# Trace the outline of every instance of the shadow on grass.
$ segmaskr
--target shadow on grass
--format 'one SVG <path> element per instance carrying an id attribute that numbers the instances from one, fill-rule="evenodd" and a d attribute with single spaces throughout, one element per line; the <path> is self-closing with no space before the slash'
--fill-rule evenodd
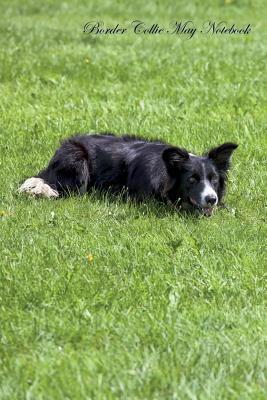
<path id="1" fill-rule="evenodd" d="M 15 196 L 18 198 L 33 198 L 38 201 L 67 201 L 70 199 L 78 200 L 81 202 L 87 201 L 91 203 L 102 203 L 107 206 L 112 205 L 126 206 L 129 208 L 129 212 L 134 212 L 137 218 L 153 214 L 157 218 L 164 218 L 172 216 L 178 216 L 183 219 L 192 221 L 196 223 L 203 218 L 208 218 L 206 216 L 193 209 L 183 209 L 177 205 L 171 205 L 153 198 L 147 198 L 143 200 L 132 199 L 127 192 L 113 192 L 110 190 L 102 190 L 91 188 L 88 192 L 82 195 L 72 192 L 70 192 L 55 199 L 49 199 L 41 197 L 29 197 L 29 194 L 21 193 L 16 192 Z M 225 209 L 229 212 L 233 212 L 226 204 L 221 204 L 218 209 Z"/>
<path id="2" fill-rule="evenodd" d="M 92 203 L 101 203 L 103 202 L 106 206 L 113 205 L 127 206 L 129 208 L 129 212 L 134 212 L 137 218 L 148 216 L 152 214 L 157 218 L 164 218 L 172 216 L 179 216 L 184 219 L 188 219 L 198 221 L 202 216 L 198 214 L 192 210 L 183 210 L 178 206 L 170 205 L 153 198 L 147 198 L 143 200 L 138 200 L 131 197 L 129 195 L 127 192 L 121 192 L 115 193 L 109 190 L 102 191 L 94 188 L 88 192 L 81 196 L 71 192 L 68 196 L 64 196 L 56 200 L 58 201 L 62 200 L 64 201 L 70 198 L 76 199 L 80 198 L 83 201 L 89 201 Z"/>

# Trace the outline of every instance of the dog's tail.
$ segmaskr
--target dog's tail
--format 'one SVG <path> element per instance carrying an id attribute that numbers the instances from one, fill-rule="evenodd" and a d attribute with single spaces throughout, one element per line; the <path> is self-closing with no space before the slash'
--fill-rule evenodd
<path id="1" fill-rule="evenodd" d="M 20 193 L 25 192 L 35 196 L 41 196 L 51 198 L 56 198 L 62 195 L 67 195 L 73 192 L 77 192 L 81 194 L 85 193 L 88 187 L 90 179 L 88 152 L 78 136 L 63 142 L 61 146 L 56 152 L 46 169 L 42 170 L 37 176 L 28 179 L 22 184 L 18 190 Z"/>

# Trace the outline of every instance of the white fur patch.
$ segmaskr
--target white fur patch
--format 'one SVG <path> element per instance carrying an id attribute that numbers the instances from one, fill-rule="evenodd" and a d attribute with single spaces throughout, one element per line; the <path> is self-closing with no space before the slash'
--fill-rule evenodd
<path id="1" fill-rule="evenodd" d="M 82 195 L 86 193 L 87 187 L 86 183 L 85 183 L 81 186 L 80 186 L 78 190 L 79 190 L 79 194 Z"/>
<path id="2" fill-rule="evenodd" d="M 89 174 L 88 169 L 86 164 L 84 162 L 83 166 L 82 171 L 81 170 L 83 184 L 78 188 L 80 195 L 84 195 L 82 194 L 86 193 L 88 185 L 88 178 Z"/>
<path id="3" fill-rule="evenodd" d="M 55 190 L 51 188 L 48 184 L 45 183 L 43 179 L 34 177 L 28 179 L 22 184 L 18 190 L 19 193 L 25 192 L 30 194 L 34 196 L 41 196 L 51 198 L 55 198 L 59 197 L 59 193 Z"/>
<path id="4" fill-rule="evenodd" d="M 207 196 L 211 196 L 216 198 L 216 204 L 215 202 L 214 206 L 216 205 L 218 201 L 218 197 L 216 193 L 209 183 L 209 182 L 205 180 L 204 183 L 204 189 L 201 193 L 201 205 L 202 207 L 206 207 L 207 205 L 206 198 Z"/>

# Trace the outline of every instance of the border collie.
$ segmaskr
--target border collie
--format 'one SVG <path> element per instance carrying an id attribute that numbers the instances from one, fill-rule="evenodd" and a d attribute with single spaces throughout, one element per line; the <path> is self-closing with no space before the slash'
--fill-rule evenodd
<path id="1" fill-rule="evenodd" d="M 101 190 L 110 190 L 114 192 L 126 191 L 131 198 L 141 200 L 150 197 L 188 209 L 195 209 L 207 216 L 212 215 L 215 207 L 221 203 L 225 190 L 226 183 L 232 152 L 237 148 L 237 144 L 231 143 L 225 143 L 211 150 L 202 156 L 197 156 L 181 148 L 172 146 L 160 141 L 142 139 L 134 136 L 127 136 L 117 137 L 111 133 L 78 135 L 64 141 L 54 155 L 46 168 L 36 176 L 26 180 L 19 189 L 19 192 L 26 192 L 33 195 L 55 198 L 74 192 L 82 194 L 94 187 Z"/>

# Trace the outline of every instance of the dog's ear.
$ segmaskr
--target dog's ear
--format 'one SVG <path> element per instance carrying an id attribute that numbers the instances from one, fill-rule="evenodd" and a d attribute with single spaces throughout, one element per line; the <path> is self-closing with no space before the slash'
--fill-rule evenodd
<path id="1" fill-rule="evenodd" d="M 169 171 L 174 171 L 178 169 L 189 159 L 189 155 L 187 151 L 183 149 L 176 147 L 170 147 L 166 149 L 162 152 L 162 157 Z"/>
<path id="2" fill-rule="evenodd" d="M 211 149 L 208 153 L 208 158 L 212 159 L 212 160 L 215 164 L 218 170 L 224 173 L 225 173 L 229 170 L 230 164 L 231 156 L 233 152 L 238 146 L 237 144 L 233 143 L 225 143 L 213 149 Z"/>

